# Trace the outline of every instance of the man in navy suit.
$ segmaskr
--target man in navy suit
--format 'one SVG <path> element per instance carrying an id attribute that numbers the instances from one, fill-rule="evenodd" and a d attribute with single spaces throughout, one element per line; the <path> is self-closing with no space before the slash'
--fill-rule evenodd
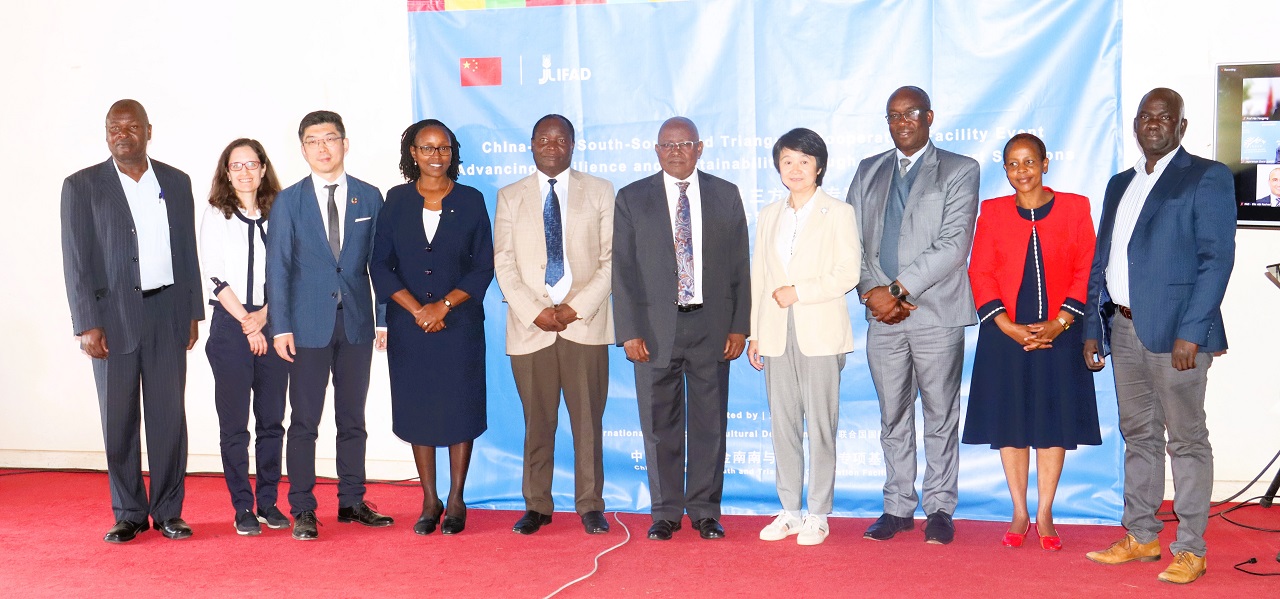
<path id="1" fill-rule="evenodd" d="M 198 336 L 197 321 L 204 319 L 194 228 L 194 202 L 188 175 L 147 156 L 152 130 L 146 111 L 136 100 L 121 100 L 113 104 L 106 116 L 106 139 L 112 155 L 106 162 L 78 171 L 63 182 L 61 208 L 64 273 L 74 332 L 92 362 L 101 415 L 110 489 L 116 524 L 104 535 L 105 542 L 126 543 L 148 528 L 148 515 L 166 538 L 183 539 L 193 534 L 182 518 L 187 449 L 184 397 L 187 350 L 193 348 Z M 142 478 L 139 431 L 144 406 L 150 478 L 150 498 Z"/>
<path id="2" fill-rule="evenodd" d="M 1132 127 L 1144 155 L 1135 167 L 1115 175 L 1107 185 L 1089 286 L 1090 309 L 1086 311 L 1084 358 L 1091 369 L 1102 369 L 1109 348 L 1112 356 L 1121 430 L 1125 440 L 1123 525 L 1129 534 L 1106 550 L 1089 552 L 1088 559 L 1105 564 L 1158 560 L 1162 556 L 1158 536 L 1163 524 L 1156 514 L 1164 496 L 1164 454 L 1171 456 L 1175 490 L 1173 508 L 1179 520 L 1177 539 L 1169 546 L 1175 560 L 1158 578 L 1164 582 L 1191 583 L 1206 571 L 1204 539 L 1213 481 L 1213 461 L 1204 408 L 1207 374 L 1214 357 L 1228 348 L 1220 308 L 1233 265 L 1235 248 L 1235 206 L 1232 174 L 1226 165 L 1189 154 L 1179 146 L 1187 125 L 1182 97 L 1172 89 L 1156 88 L 1143 97 Z"/>
<path id="3" fill-rule="evenodd" d="M 333 376 L 335 421 L 337 429 L 336 462 L 338 476 L 339 522 L 355 522 L 376 527 L 392 525 L 392 518 L 375 512 L 365 502 L 365 406 L 373 345 L 385 350 L 385 327 L 375 332 L 375 315 L 368 270 L 374 236 L 372 231 L 384 199 L 377 188 L 345 174 L 343 162 L 349 146 L 341 116 L 329 111 L 316 111 L 304 116 L 298 130 L 304 156 L 313 173 L 280 193 L 273 204 L 268 242 L 266 293 L 271 300 L 270 327 L 275 332 L 274 349 L 284 359 L 293 363 L 290 378 L 290 424 L 287 434 L 286 464 L 290 482 L 289 500 L 294 520 L 293 539 L 310 540 L 318 538 L 315 495 L 315 443 L 331 371 Z M 378 327 L 382 327 L 385 305 L 376 309 Z"/>
<path id="4" fill-rule="evenodd" d="M 640 421 L 643 433 L 653 522 L 647 536 L 653 540 L 669 540 L 686 512 L 704 540 L 724 537 L 720 519 L 725 453 L 730 362 L 741 355 L 750 326 L 750 281 L 747 224 L 740 194 L 734 184 L 695 169 L 704 145 L 692 120 L 677 116 L 661 125 L 655 150 L 663 171 L 625 186 L 617 193 L 614 222 L 612 273 L 616 339 L 634 365 Z"/>

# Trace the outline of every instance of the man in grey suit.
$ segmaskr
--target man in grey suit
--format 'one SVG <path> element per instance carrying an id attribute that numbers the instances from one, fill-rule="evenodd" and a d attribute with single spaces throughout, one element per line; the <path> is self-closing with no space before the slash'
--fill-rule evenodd
<path id="1" fill-rule="evenodd" d="M 966 268 L 978 205 L 979 167 L 975 160 L 936 148 L 928 139 L 934 114 L 927 93 L 916 87 L 901 87 L 889 97 L 886 118 L 895 149 L 862 160 L 846 197 L 855 210 L 862 244 L 862 275 L 857 289 L 866 306 L 868 362 L 881 406 L 881 442 L 885 459 L 884 514 L 866 530 L 865 539 L 885 540 L 914 527 L 913 515 L 920 502 L 916 490 L 915 401 L 918 394 L 924 412 L 926 468 L 923 484 L 926 542 L 945 545 L 955 538 L 952 518 L 957 500 L 959 394 L 964 350 L 964 327 L 977 323 Z"/>
<path id="2" fill-rule="evenodd" d="M 128 99 L 113 103 L 106 117 L 106 138 L 112 157 L 103 163 L 79 171 L 65 179 L 61 199 L 62 241 L 65 284 L 72 315 L 73 330 L 92 363 L 99 401 L 115 525 L 104 535 L 105 542 L 126 543 L 148 528 L 148 516 L 166 538 L 190 538 L 192 531 L 182 519 L 187 449 L 184 397 L 186 365 L 185 351 L 193 348 L 198 336 L 197 322 L 204 316 L 194 229 L 194 203 L 189 176 L 174 168 L 148 158 L 146 149 L 153 130 L 142 104 Z M 151 484 L 148 498 L 141 471 L 140 408 L 144 408 Z"/>
<path id="3" fill-rule="evenodd" d="M 675 117 L 661 125 L 655 150 L 663 171 L 625 186 L 618 192 L 614 216 L 613 285 L 616 340 L 634 364 L 640 418 L 644 439 L 653 523 L 647 534 L 651 540 L 670 540 L 686 511 L 703 539 L 717 539 L 725 536 L 720 521 L 726 443 L 729 363 L 742 353 L 750 325 L 750 281 L 747 226 L 740 193 L 732 183 L 695 170 L 703 148 L 695 124 L 687 118 Z M 688 443 L 686 476 L 686 435 Z"/>

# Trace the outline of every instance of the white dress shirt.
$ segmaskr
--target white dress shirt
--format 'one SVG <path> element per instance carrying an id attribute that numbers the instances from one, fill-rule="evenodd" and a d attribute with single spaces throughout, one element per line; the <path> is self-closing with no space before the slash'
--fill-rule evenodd
<path id="1" fill-rule="evenodd" d="M 690 204 L 690 214 L 692 239 L 694 291 L 690 304 L 703 304 L 703 283 L 702 279 L 703 267 L 703 233 L 700 191 L 698 172 L 696 170 L 686 181 L 690 184 L 686 191 Z M 674 233 L 677 208 L 680 191 L 676 184 L 682 181 L 671 176 L 664 171 L 663 178 L 672 229 Z"/>
<path id="2" fill-rule="evenodd" d="M 311 175 L 321 216 L 323 227 L 322 231 L 327 238 L 329 228 L 328 215 L 328 191 L 324 186 L 336 184 L 339 186 L 335 189 L 335 199 L 339 220 L 338 228 L 340 241 L 344 239 L 345 227 L 345 214 L 347 205 L 348 187 L 345 172 L 331 183 L 313 172 Z"/>
<path id="3" fill-rule="evenodd" d="M 1113 303 L 1129 307 L 1130 303 L 1128 246 L 1135 228 L 1138 218 L 1152 188 L 1158 180 L 1173 157 L 1182 147 L 1178 148 L 1158 160 L 1150 174 L 1146 172 L 1146 157 L 1141 158 L 1134 168 L 1136 174 L 1128 186 L 1118 206 L 1112 232 L 1112 238 L 1105 276 L 1106 286 Z"/>
<path id="4" fill-rule="evenodd" d="M 798 237 L 813 210 L 813 195 L 816 195 L 816 190 L 799 210 L 793 209 L 789 200 L 785 200 L 778 220 L 776 243 L 776 250 L 785 272 L 789 274 L 789 266 Z"/>
<path id="5" fill-rule="evenodd" d="M 568 238 L 566 234 L 568 221 L 569 175 L 569 169 L 553 177 L 548 176 L 540 171 L 535 171 L 539 183 L 540 205 L 545 207 L 545 200 L 551 189 L 549 179 L 556 178 L 556 195 L 559 201 L 562 245 L 564 273 L 562 278 L 554 285 L 545 285 L 550 300 L 557 305 L 563 302 L 567 296 L 572 285 L 573 277 L 567 253 Z"/>
<path id="6" fill-rule="evenodd" d="M 915 152 L 912 156 L 908 156 L 899 149 L 895 149 L 896 155 L 896 159 L 894 166 L 895 169 L 900 169 L 901 159 L 905 158 L 909 161 L 906 172 L 910 172 L 916 165 L 926 149 L 931 145 L 931 142 L 927 142 L 925 146 Z"/>
<path id="7" fill-rule="evenodd" d="M 117 173 L 127 201 L 135 227 L 135 232 L 139 255 L 140 288 L 145 291 L 173 284 L 174 280 L 169 226 L 164 195 L 155 175 L 153 166 L 148 156 L 146 170 L 138 181 L 134 181 L 131 177 L 120 170 L 116 163 Z"/>
<path id="8" fill-rule="evenodd" d="M 204 278 L 204 283 L 211 305 L 221 305 L 215 293 L 220 281 L 227 284 L 242 304 L 261 306 L 265 304 L 265 272 L 266 258 L 265 233 L 267 224 L 260 216 L 250 217 L 240 208 L 229 218 L 225 217 L 221 209 L 207 205 L 202 218 L 198 243 L 200 263 Z M 250 272 L 252 272 L 252 285 L 250 285 Z"/>

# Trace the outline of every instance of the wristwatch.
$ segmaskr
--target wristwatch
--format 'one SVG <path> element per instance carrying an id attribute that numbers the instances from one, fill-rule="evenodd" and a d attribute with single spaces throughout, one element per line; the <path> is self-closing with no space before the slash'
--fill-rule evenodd
<path id="1" fill-rule="evenodd" d="M 446 307 L 447 308 L 451 310 L 453 306 L 453 303 L 447 298 L 443 298 L 442 302 Z"/>
<path id="2" fill-rule="evenodd" d="M 888 289 L 890 294 L 896 298 L 900 300 L 905 298 L 906 294 L 898 282 L 896 280 L 890 284 Z"/>

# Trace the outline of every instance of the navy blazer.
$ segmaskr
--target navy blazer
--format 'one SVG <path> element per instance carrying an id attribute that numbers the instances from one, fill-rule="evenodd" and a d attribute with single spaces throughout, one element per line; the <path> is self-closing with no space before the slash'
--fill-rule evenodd
<path id="1" fill-rule="evenodd" d="M 668 366 L 676 336 L 678 275 L 672 228 L 663 176 L 660 172 L 625 186 L 617 192 L 614 216 L 613 259 L 612 276 L 616 342 L 621 347 L 628 339 L 643 338 L 650 353 L 649 367 L 661 368 Z M 749 242 L 744 208 L 738 187 L 725 180 L 697 170 L 702 208 L 702 263 L 694 266 L 701 270 L 704 311 L 712 320 L 710 337 L 704 350 L 715 354 L 722 363 L 724 344 L 730 333 L 750 334 L 751 292 Z"/>
<path id="2" fill-rule="evenodd" d="M 103 328 L 111 351 L 123 354 L 135 351 L 144 332 L 142 319 L 143 305 L 137 241 L 132 215 L 112 157 L 105 162 L 74 173 L 64 181 L 61 198 L 62 239 L 64 274 L 74 333 L 78 335 L 93 328 Z M 190 336 L 190 321 L 203 320 L 205 314 L 194 230 L 194 203 L 190 178 L 180 170 L 155 160 L 150 160 L 157 180 L 165 196 L 174 279 L 173 288 L 164 294 L 173 300 L 175 319 L 171 330 L 184 348 Z"/>
<path id="3" fill-rule="evenodd" d="M 471 298 L 451 309 L 445 318 L 446 327 L 484 321 L 483 298 L 494 276 L 494 253 L 490 220 L 482 194 L 474 188 L 459 184 L 443 199 L 441 219 L 433 239 L 427 242 L 422 220 L 423 199 L 412 182 L 389 189 L 386 205 L 379 217 L 370 269 L 378 301 L 387 305 L 389 324 L 415 326 L 413 316 L 389 298 L 398 291 L 407 289 L 419 303 L 425 304 L 439 301 L 455 288 L 467 293 Z"/>
<path id="4" fill-rule="evenodd" d="M 1234 262 L 1236 222 L 1233 176 L 1224 164 L 1192 155 L 1180 147 L 1145 200 L 1128 246 L 1130 301 L 1136 335 L 1149 352 L 1171 354 L 1176 338 L 1198 344 L 1200 352 L 1217 352 L 1228 348 L 1220 308 Z M 1089 284 L 1085 339 L 1100 340 L 1102 355 L 1109 354 L 1110 323 L 1115 310 L 1106 286 L 1105 270 L 1109 259 L 1117 208 L 1136 171 L 1130 168 L 1112 177 L 1106 189 Z"/>
<path id="5" fill-rule="evenodd" d="M 279 192 L 273 204 L 270 217 L 270 233 L 267 237 L 266 294 L 270 304 L 268 319 L 271 330 L 277 334 L 292 333 L 297 347 L 318 348 L 327 346 L 332 339 L 337 305 L 341 302 L 347 340 L 351 343 L 371 343 L 374 337 L 375 309 L 370 288 L 368 269 L 377 218 L 383 203 L 382 195 L 377 188 L 348 175 L 347 203 L 344 221 L 342 246 L 338 260 L 333 257 L 311 176 Z M 376 306 L 376 321 L 379 326 L 383 325 L 385 307 Z"/>

